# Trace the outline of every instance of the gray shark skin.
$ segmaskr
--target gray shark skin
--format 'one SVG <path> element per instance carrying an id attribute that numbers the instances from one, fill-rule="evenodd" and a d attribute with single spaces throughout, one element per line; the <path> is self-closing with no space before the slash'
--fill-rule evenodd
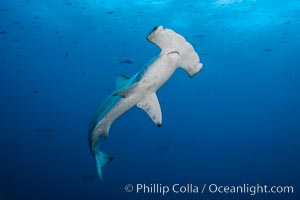
<path id="1" fill-rule="evenodd" d="M 113 158 L 99 150 L 99 140 L 102 138 L 107 140 L 111 124 L 120 116 L 130 109 L 136 106 L 144 110 L 150 117 L 157 126 L 161 126 L 162 122 L 162 115 L 159 102 L 155 92 L 166 83 L 178 67 L 182 67 L 188 74 L 191 77 L 198 73 L 202 67 L 199 56 L 195 51 L 191 44 L 186 41 L 182 36 L 169 29 L 166 29 L 161 26 L 157 26 L 151 31 L 147 37 L 147 40 L 157 45 L 161 50 L 160 54 L 145 65 L 140 71 L 130 78 L 124 75 L 118 75 L 116 82 L 116 88 L 114 92 L 105 99 L 99 107 L 91 121 L 88 133 L 88 139 L 91 152 L 95 159 L 97 167 L 97 171 L 100 179 L 102 179 L 102 167 L 106 164 L 110 162 Z"/>

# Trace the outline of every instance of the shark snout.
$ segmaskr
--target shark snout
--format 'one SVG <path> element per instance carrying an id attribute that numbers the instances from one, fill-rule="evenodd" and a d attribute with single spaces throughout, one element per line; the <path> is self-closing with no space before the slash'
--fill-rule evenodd
<path id="1" fill-rule="evenodd" d="M 202 69 L 203 65 L 203 64 L 199 62 L 200 63 L 195 64 L 194 66 L 190 67 L 188 71 L 188 75 L 192 78 L 193 77 Z"/>
<path id="2" fill-rule="evenodd" d="M 164 30 L 163 26 L 159 25 L 160 26 L 155 26 L 149 34 L 148 33 L 147 40 L 149 41 L 153 41 L 151 40 L 161 34 Z"/>
<path id="3" fill-rule="evenodd" d="M 158 33 L 164 30 L 163 26 L 159 25 L 161 26 L 158 26 L 154 27 L 152 32 L 157 33 Z"/>

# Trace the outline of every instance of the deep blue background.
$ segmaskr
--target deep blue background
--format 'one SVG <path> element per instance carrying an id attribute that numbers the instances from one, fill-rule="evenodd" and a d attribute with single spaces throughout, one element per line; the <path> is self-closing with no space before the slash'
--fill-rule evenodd
<path id="1" fill-rule="evenodd" d="M 123 187 L 128 183 L 159 183 L 169 185 L 177 183 L 236 185 L 243 184 L 293 185 L 296 194 L 256 195 L 255 199 L 299 199 L 300 117 L 300 2 L 296 0 L 285 1 L 275 0 L 256 1 L 236 0 L 203 1 L 147 0 L 116 1 L 86 0 L 0 0 L 0 112 L 1 122 L 0 145 L 0 199 L 44 199 L 175 199 L 171 196 L 126 194 Z M 205 67 L 191 80 L 181 68 L 158 93 L 163 115 L 163 127 L 158 129 L 143 110 L 135 108 L 122 116 L 112 125 L 109 139 L 104 145 L 105 152 L 114 155 L 115 160 L 103 168 L 104 181 L 98 180 L 94 162 L 87 145 L 87 131 L 89 122 L 98 105 L 115 88 L 115 79 L 118 74 L 132 75 L 153 57 L 159 53 L 159 49 L 144 39 L 153 27 L 160 24 L 181 34 L 195 47 Z M 253 199 L 250 195 L 176 195 L 177 199 Z M 131 60 L 133 64 L 120 64 L 125 59 Z"/>

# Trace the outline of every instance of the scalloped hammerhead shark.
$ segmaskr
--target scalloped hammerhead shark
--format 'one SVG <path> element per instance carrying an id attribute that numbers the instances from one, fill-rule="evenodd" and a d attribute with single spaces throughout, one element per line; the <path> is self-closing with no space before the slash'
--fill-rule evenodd
<path id="1" fill-rule="evenodd" d="M 198 55 L 190 43 L 185 40 L 185 38 L 172 30 L 163 28 L 163 26 L 157 26 L 151 31 L 147 37 L 147 40 L 157 45 L 161 50 L 160 54 L 147 63 L 143 68 L 132 77 L 130 78 L 124 75 L 119 75 L 116 80 L 116 88 L 111 95 L 106 98 L 99 107 L 96 112 L 90 123 L 88 134 L 88 139 L 91 152 L 96 162 L 97 170 L 99 178 L 102 179 L 102 167 L 113 159 L 112 157 L 99 150 L 99 140 L 102 138 L 107 139 L 111 124 L 120 116 L 135 106 L 136 106 L 144 110 L 150 117 L 156 125 L 160 127 L 162 123 L 162 115 L 160 105 L 156 93 L 156 91 L 166 83 L 178 67 L 182 67 L 187 73 L 191 77 L 198 73 L 202 67 L 202 64 Z"/>

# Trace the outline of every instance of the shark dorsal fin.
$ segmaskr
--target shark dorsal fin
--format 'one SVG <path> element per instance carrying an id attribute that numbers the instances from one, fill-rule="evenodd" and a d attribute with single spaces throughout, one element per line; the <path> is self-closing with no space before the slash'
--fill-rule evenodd
<path id="1" fill-rule="evenodd" d="M 121 74 L 117 76 L 116 81 L 116 87 L 120 87 L 121 86 L 129 80 L 130 78 L 125 75 Z"/>
<path id="2" fill-rule="evenodd" d="M 150 117 L 157 126 L 161 126 L 162 122 L 162 115 L 160 106 L 156 93 L 152 93 L 152 94 L 148 96 L 137 104 L 137 108 L 138 107 L 144 110 Z"/>

